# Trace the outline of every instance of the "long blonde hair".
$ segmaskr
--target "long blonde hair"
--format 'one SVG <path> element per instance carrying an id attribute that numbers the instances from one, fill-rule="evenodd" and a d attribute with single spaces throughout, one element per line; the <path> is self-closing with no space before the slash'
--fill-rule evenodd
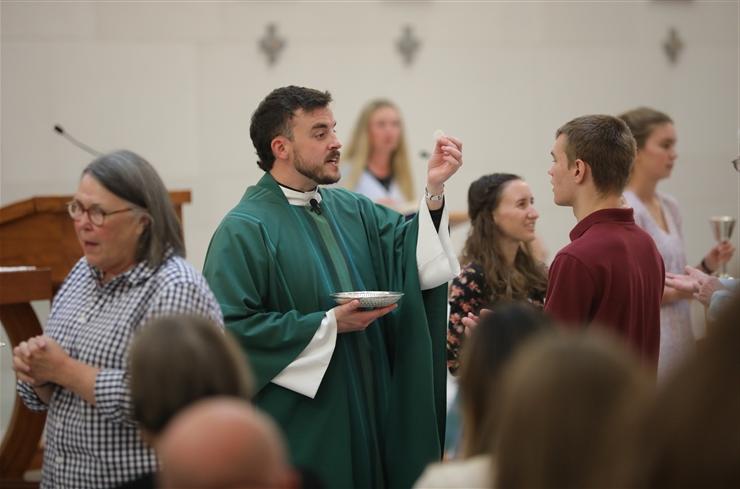
<path id="1" fill-rule="evenodd" d="M 351 161 L 352 165 L 350 172 L 345 182 L 345 186 L 350 189 L 354 189 L 366 168 L 368 159 L 371 151 L 369 135 L 370 117 L 380 108 L 391 107 L 400 114 L 398 107 L 387 99 L 376 99 L 369 102 L 362 111 L 358 119 L 347 149 L 343 152 L 345 157 Z M 407 201 L 415 200 L 409 159 L 403 124 L 401 121 L 401 131 L 398 146 L 391 156 L 391 169 L 393 177 Z"/>

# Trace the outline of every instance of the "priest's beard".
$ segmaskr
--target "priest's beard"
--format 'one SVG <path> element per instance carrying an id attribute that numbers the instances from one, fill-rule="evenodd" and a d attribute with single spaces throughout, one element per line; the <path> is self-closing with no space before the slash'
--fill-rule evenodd
<path id="1" fill-rule="evenodd" d="M 333 171 L 333 167 L 329 164 L 324 162 L 312 164 L 305 162 L 296 152 L 295 157 L 294 166 L 297 171 L 304 176 L 321 185 L 333 184 L 339 181 L 341 176 L 339 170 Z M 338 162 L 339 156 L 339 152 L 336 152 L 329 155 L 327 158 L 335 157 Z"/>

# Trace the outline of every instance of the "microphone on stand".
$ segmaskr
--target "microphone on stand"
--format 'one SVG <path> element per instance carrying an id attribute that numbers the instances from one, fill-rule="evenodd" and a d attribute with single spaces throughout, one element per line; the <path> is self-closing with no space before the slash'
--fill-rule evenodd
<path id="1" fill-rule="evenodd" d="M 54 125 L 54 131 L 56 132 L 69 141 L 74 145 L 86 152 L 94 156 L 100 156 L 103 154 L 101 152 L 97 151 L 81 142 L 76 139 L 68 134 L 61 125 L 57 124 L 58 125 Z"/>
<path id="2" fill-rule="evenodd" d="M 321 215 L 322 211 L 319 203 L 315 198 L 311 198 L 309 201 L 310 207 L 311 207 L 311 211 L 317 214 L 317 215 Z"/>

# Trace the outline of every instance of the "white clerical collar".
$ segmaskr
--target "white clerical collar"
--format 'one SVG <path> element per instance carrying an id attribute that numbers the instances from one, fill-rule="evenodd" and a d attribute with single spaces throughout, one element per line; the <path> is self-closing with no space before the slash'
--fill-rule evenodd
<path id="1" fill-rule="evenodd" d="M 291 205 L 300 206 L 310 206 L 310 200 L 314 199 L 320 204 L 322 200 L 318 185 L 315 189 L 305 192 L 296 190 L 280 185 L 278 185 Z"/>

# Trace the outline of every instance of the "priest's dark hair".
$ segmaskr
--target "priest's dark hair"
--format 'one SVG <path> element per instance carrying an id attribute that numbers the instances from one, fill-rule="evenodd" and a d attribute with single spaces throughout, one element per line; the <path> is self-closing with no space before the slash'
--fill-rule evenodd
<path id="1" fill-rule="evenodd" d="M 149 217 L 149 224 L 139 239 L 135 257 L 137 262 L 146 261 L 150 266 L 155 267 L 161 264 L 170 249 L 177 256 L 186 256 L 181 225 L 164 184 L 157 172 L 151 164 L 136 153 L 126 150 L 120 150 L 99 156 L 83 170 L 82 175 L 89 175 L 116 196 L 134 205 L 137 211 L 144 213 Z"/>
<path id="2" fill-rule="evenodd" d="M 276 137 L 281 135 L 292 140 L 292 128 L 290 122 L 298 109 L 308 112 L 325 107 L 333 100 L 328 91 L 323 92 L 309 88 L 290 85 L 273 90 L 259 105 L 252 115 L 250 129 L 250 136 L 259 158 L 257 164 L 263 171 L 268 172 L 272 169 L 275 159 L 271 146 L 272 140 Z"/>

